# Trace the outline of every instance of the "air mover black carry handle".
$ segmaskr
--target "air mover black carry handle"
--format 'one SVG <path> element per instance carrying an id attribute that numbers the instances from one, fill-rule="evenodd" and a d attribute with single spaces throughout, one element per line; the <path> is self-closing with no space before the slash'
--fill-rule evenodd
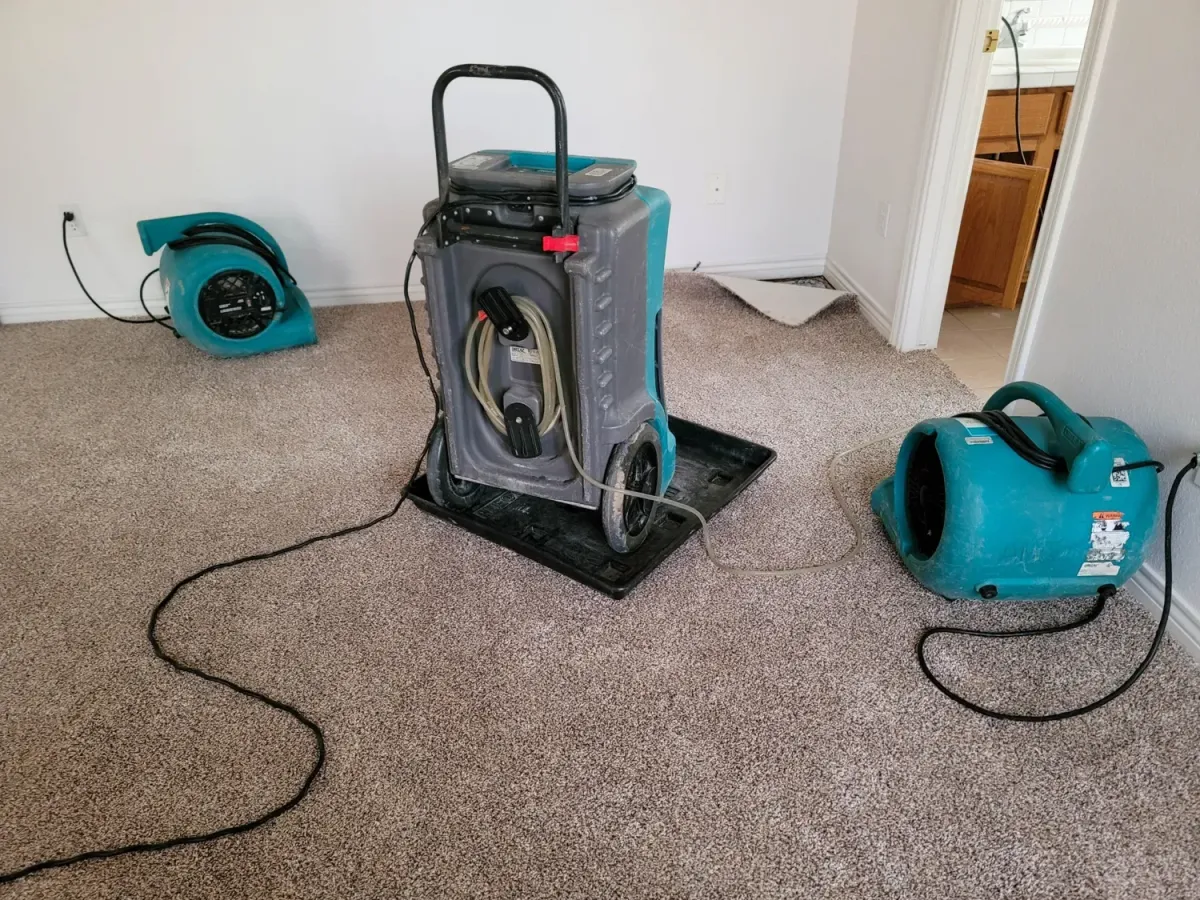
<path id="1" fill-rule="evenodd" d="M 554 231 L 556 236 L 573 233 L 569 212 L 567 123 L 565 105 L 561 91 L 552 79 L 540 71 L 527 67 L 478 64 L 461 64 L 450 68 L 441 74 L 435 85 L 432 98 L 433 124 L 440 199 L 443 205 L 449 198 L 450 177 L 446 138 L 444 107 L 444 93 L 450 82 L 463 77 L 529 81 L 540 85 L 548 94 L 554 107 L 555 121 L 555 175 L 561 223 Z"/>

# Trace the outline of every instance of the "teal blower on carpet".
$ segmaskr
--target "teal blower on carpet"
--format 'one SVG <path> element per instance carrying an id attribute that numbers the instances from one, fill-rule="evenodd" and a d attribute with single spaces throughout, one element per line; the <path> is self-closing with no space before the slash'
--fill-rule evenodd
<path id="1" fill-rule="evenodd" d="M 211 212 L 139 221 L 137 228 L 147 256 L 164 247 L 160 263 L 160 279 L 175 331 L 200 349 L 218 357 L 239 357 L 316 343 L 317 339 L 314 319 L 308 301 L 287 268 L 286 257 L 276 240 L 259 224 L 231 213 Z"/>
<path id="2" fill-rule="evenodd" d="M 1036 600 L 1111 593 L 1139 569 L 1158 513 L 1158 470 L 1142 440 L 1129 425 L 1115 418 L 1080 416 L 1047 388 L 1031 382 L 1016 382 L 995 391 L 981 412 L 923 421 L 909 432 L 899 452 L 895 472 L 875 488 L 870 503 L 909 571 L 928 589 L 949 599 Z M 1008 417 L 1002 410 L 1018 399 L 1032 402 L 1044 415 Z"/>

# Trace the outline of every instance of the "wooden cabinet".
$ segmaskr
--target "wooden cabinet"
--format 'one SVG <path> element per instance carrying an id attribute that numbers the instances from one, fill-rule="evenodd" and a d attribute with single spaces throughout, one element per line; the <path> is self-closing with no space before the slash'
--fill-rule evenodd
<path id="1" fill-rule="evenodd" d="M 947 305 L 984 304 L 1010 309 L 1016 307 L 1024 278 L 1026 261 L 1033 241 L 1049 170 L 1035 166 L 981 159 L 975 159 L 947 297 Z"/>
<path id="2" fill-rule="evenodd" d="M 983 304 L 1012 309 L 1019 303 L 1055 155 L 1060 146 L 1072 97 L 1072 88 L 1048 88 L 1023 91 L 1020 97 L 1020 146 L 1017 139 L 1017 99 L 1015 91 L 989 92 L 977 144 L 976 155 L 953 266 L 946 305 Z M 1016 154 L 1023 149 L 1024 161 Z"/>
<path id="3" fill-rule="evenodd" d="M 977 155 L 1015 151 L 1017 147 L 1015 138 L 1016 104 L 1016 94 L 997 94 L 990 94 L 986 102 L 976 151 Z M 1020 111 L 1021 131 L 1023 141 L 1030 150 L 1053 129 L 1056 97 L 1053 93 L 1023 94 Z"/>

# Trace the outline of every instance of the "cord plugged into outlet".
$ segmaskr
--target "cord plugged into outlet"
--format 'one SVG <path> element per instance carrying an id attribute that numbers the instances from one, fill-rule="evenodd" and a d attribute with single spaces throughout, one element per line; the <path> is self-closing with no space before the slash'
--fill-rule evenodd
<path id="1" fill-rule="evenodd" d="M 69 234 L 74 237 L 83 237 L 87 236 L 87 230 L 83 221 L 78 207 L 74 206 L 63 206 L 61 209 L 64 223 Z"/>

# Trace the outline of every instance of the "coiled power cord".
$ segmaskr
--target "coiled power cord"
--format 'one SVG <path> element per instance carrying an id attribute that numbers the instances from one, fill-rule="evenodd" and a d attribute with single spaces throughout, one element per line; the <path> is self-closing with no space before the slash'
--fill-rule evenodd
<path id="1" fill-rule="evenodd" d="M 528 324 L 538 357 L 542 380 L 543 409 L 538 428 L 539 435 L 544 436 L 554 427 L 563 412 L 559 387 L 560 380 L 555 378 L 558 368 L 557 350 L 549 321 L 540 308 L 527 297 L 513 296 L 513 300 Z M 488 379 L 497 332 L 491 318 L 482 315 L 473 321 L 467 332 L 463 362 L 467 384 L 496 430 L 506 434 L 504 415 L 489 386 Z"/>

